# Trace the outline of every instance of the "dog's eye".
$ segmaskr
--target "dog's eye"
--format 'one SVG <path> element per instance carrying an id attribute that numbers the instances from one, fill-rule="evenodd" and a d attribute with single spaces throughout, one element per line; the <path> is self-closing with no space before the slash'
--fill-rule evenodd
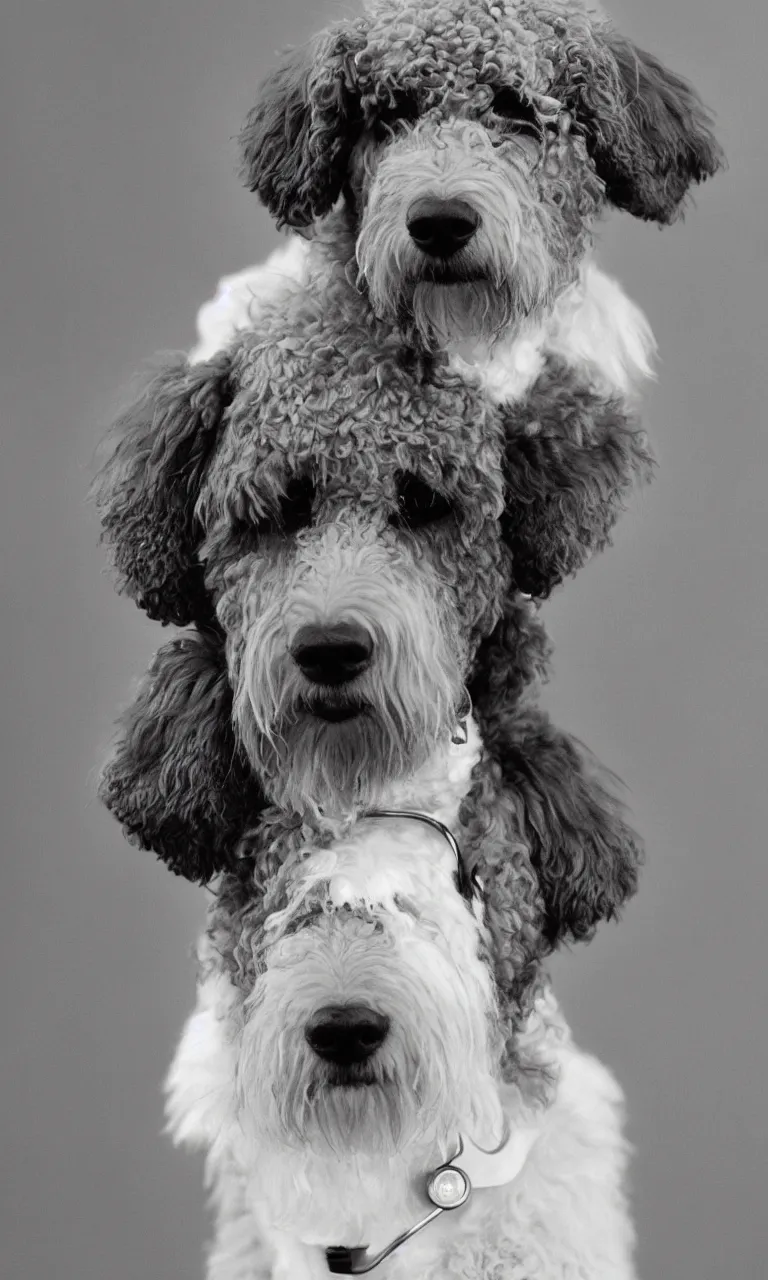
<path id="1" fill-rule="evenodd" d="M 279 504 L 273 516 L 266 514 L 254 521 L 239 519 L 233 521 L 232 532 L 236 539 L 254 549 L 260 538 L 271 535 L 290 536 L 311 524 L 315 491 L 312 481 L 307 477 L 298 477 L 290 480 L 279 500 Z"/>
<path id="2" fill-rule="evenodd" d="M 390 102 L 378 105 L 372 125 L 374 136 L 380 141 L 386 140 L 400 123 L 415 124 L 419 117 L 419 106 L 415 94 L 404 92 L 394 96 Z"/>
<path id="3" fill-rule="evenodd" d="M 538 137 L 541 133 L 541 126 L 534 106 L 515 91 L 509 88 L 501 88 L 494 95 L 492 106 L 493 113 L 501 118 L 517 131 L 534 134 Z"/>
<path id="4" fill-rule="evenodd" d="M 280 527 L 283 534 L 290 535 L 311 525 L 315 492 L 314 484 L 308 476 L 291 478 L 280 500 Z"/>
<path id="5" fill-rule="evenodd" d="M 390 517 L 390 524 L 413 529 L 435 523 L 452 514 L 454 509 L 452 504 L 446 496 L 438 492 L 416 476 L 410 473 L 404 473 L 398 478 L 397 493 L 397 509 Z"/>

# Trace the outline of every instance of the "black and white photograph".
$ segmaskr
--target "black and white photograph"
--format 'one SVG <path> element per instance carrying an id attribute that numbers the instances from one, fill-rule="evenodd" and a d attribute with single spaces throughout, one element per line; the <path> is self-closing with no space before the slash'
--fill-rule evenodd
<path id="1" fill-rule="evenodd" d="M 10 0 L 2 30 L 2 376 L 3 862 L 0 1273 L 11 1280 L 305 1280 L 370 1274 L 381 1280 L 756 1280 L 765 1274 L 768 1170 L 768 778 L 768 481 L 765 73 L 768 12 L 746 0 L 420 0 Z"/>

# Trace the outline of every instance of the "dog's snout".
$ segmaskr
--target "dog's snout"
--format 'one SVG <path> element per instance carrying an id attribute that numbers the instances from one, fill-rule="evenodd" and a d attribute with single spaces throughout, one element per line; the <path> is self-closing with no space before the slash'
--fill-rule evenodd
<path id="1" fill-rule="evenodd" d="M 389 1029 L 389 1018 L 363 1005 L 327 1006 L 319 1010 L 306 1027 L 305 1038 L 312 1049 L 322 1059 L 341 1065 L 347 1065 L 364 1062 L 374 1054 L 384 1041 Z"/>
<path id="2" fill-rule="evenodd" d="M 373 651 L 373 642 L 366 628 L 356 624 L 344 623 L 327 626 L 304 626 L 297 634 L 291 649 L 291 655 L 306 677 L 314 683 L 333 686 L 349 682 L 362 672 L 369 664 Z"/>
<path id="3" fill-rule="evenodd" d="M 480 216 L 467 202 L 460 200 L 449 200 L 430 197 L 424 197 L 414 202 L 408 210 L 406 223 L 409 234 L 416 245 L 427 255 L 447 258 L 458 252 L 474 235 L 480 224 Z"/>

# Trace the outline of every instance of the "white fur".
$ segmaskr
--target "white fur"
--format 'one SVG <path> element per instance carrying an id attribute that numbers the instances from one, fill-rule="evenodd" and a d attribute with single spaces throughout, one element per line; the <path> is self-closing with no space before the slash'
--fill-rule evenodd
<path id="1" fill-rule="evenodd" d="M 531 387 L 542 370 L 547 356 L 553 356 L 580 370 L 584 379 L 601 392 L 633 397 L 644 379 L 652 376 L 652 362 L 656 347 L 649 324 L 643 313 L 628 297 L 618 283 L 591 262 L 583 267 L 578 280 L 561 294 L 551 314 L 528 331 L 489 345 L 463 346 L 454 350 L 451 361 L 455 370 L 465 376 L 480 376 L 490 400 L 496 403 L 510 403 L 521 399 Z"/>
<path id="2" fill-rule="evenodd" d="M 514 1085 L 500 1085 L 487 1073 L 493 1058 L 484 1025 L 493 1005 L 492 979 L 478 949 L 485 932 L 479 903 L 470 910 L 454 888 L 455 857 L 445 838 L 421 822 L 401 819 L 362 819 L 329 847 L 309 849 L 285 871 L 290 887 L 288 905 L 265 921 L 254 994 L 244 997 L 217 962 L 215 943 L 202 942 L 203 974 L 195 1012 L 186 1027 L 168 1078 L 168 1119 L 175 1139 L 205 1148 L 218 1221 L 208 1280 L 326 1280 L 325 1246 L 366 1244 L 373 1252 L 424 1216 L 429 1207 L 423 1191 L 425 1174 L 454 1153 L 457 1132 L 463 1129 L 488 1148 L 498 1141 L 504 1119 L 514 1133 L 536 1127 L 540 1132 L 522 1170 L 510 1184 L 475 1190 L 467 1207 L 444 1214 L 379 1267 L 381 1280 L 459 1276 L 474 1280 L 632 1280 L 632 1233 L 621 1188 L 627 1150 L 621 1134 L 621 1093 L 603 1066 L 574 1048 L 551 992 L 542 994 L 519 1037 L 519 1048 L 529 1061 L 544 1061 L 558 1085 L 548 1108 L 537 1107 Z M 443 1042 L 448 1070 L 424 1115 L 412 1116 L 404 1139 L 388 1152 L 358 1144 L 339 1150 L 324 1144 L 310 1124 L 303 1142 L 265 1122 L 258 1109 L 289 1093 L 297 1066 L 292 1055 L 274 1060 L 264 1044 L 319 1006 L 363 1001 L 392 1015 L 392 1054 L 417 1053 L 427 1083 L 436 1066 L 429 1055 Z M 470 721 L 466 745 L 447 744 L 415 777 L 386 796 L 387 805 L 415 806 L 453 824 L 480 750 L 478 730 Z M 360 929 L 368 917 L 380 926 L 361 947 L 353 923 L 361 908 Z M 319 917 L 301 918 L 311 895 L 326 905 Z M 292 1051 L 313 1058 L 304 1044 L 293 1040 Z M 401 1021 L 408 1043 L 398 1043 Z M 347 933 L 356 945 L 344 950 Z"/>
<path id="3" fill-rule="evenodd" d="M 562 293 L 550 316 L 527 331 L 493 343 L 465 343 L 451 351 L 452 368 L 466 378 L 480 379 L 493 403 L 506 403 L 520 400 L 535 382 L 549 354 L 579 368 L 598 391 L 630 396 L 637 392 L 642 381 L 651 376 L 655 345 L 650 327 L 642 311 L 629 298 L 618 283 L 591 261 L 583 265 L 578 281 Z M 192 362 L 208 358 L 227 345 L 238 331 L 248 328 L 258 314 L 259 306 L 308 281 L 312 259 L 312 243 L 294 235 L 262 264 L 223 279 L 215 297 L 202 307 L 198 315 L 199 342 L 189 356 Z"/>
<path id="4" fill-rule="evenodd" d="M 259 305 L 278 297 L 286 285 L 294 287 L 305 279 L 309 253 L 309 243 L 300 237 L 293 236 L 272 252 L 265 263 L 253 266 L 220 280 L 215 296 L 201 307 L 197 315 L 198 342 L 189 354 L 190 363 L 196 363 L 209 359 L 228 344 L 236 333 L 249 328 L 258 312 Z"/>
<path id="5" fill-rule="evenodd" d="M 470 789 L 472 771 L 480 759 L 482 746 L 478 725 L 470 715 L 465 724 L 466 742 L 447 740 L 411 778 L 391 783 L 382 799 L 381 808 L 406 809 L 417 810 L 439 820 L 451 830 L 456 826 L 461 801 Z"/>
<path id="6" fill-rule="evenodd" d="M 443 1277 L 446 1247 L 459 1265 L 451 1273 L 476 1280 L 498 1274 L 492 1264 L 504 1257 L 503 1280 L 581 1280 L 633 1280 L 633 1233 L 621 1187 L 629 1152 L 621 1133 L 622 1093 L 612 1076 L 596 1059 L 579 1051 L 561 1030 L 546 1030 L 541 1043 L 559 1077 L 555 1100 L 543 1116 L 532 1116 L 512 1086 L 501 1091 L 505 1115 L 512 1130 L 537 1122 L 542 1130 L 521 1173 L 510 1185 L 477 1190 L 467 1207 L 438 1219 L 381 1265 L 377 1272 L 384 1280 Z M 333 1164 L 312 1158 L 277 1160 L 271 1152 L 266 1176 L 278 1202 L 293 1208 L 298 1229 L 293 1232 L 275 1227 L 258 1178 L 250 1180 L 241 1163 L 244 1145 L 233 1105 L 234 1083 L 224 1020 L 209 1013 L 205 1030 L 208 1047 L 207 1063 L 199 1053 L 204 1029 L 199 1013 L 191 1020 L 177 1053 L 169 1080 L 169 1118 L 176 1138 L 209 1149 L 208 1168 L 218 1208 L 218 1234 L 211 1256 L 208 1280 L 242 1280 L 271 1275 L 276 1280 L 327 1280 L 323 1248 L 330 1244 L 366 1243 L 373 1252 L 424 1215 L 426 1204 L 418 1189 L 421 1178 L 443 1158 L 443 1153 L 426 1150 L 412 1152 L 412 1160 L 366 1161 L 360 1157 Z M 552 1024 L 556 1010 L 550 996 L 550 1008 L 533 1013 L 527 1033 L 536 1038 Z"/>

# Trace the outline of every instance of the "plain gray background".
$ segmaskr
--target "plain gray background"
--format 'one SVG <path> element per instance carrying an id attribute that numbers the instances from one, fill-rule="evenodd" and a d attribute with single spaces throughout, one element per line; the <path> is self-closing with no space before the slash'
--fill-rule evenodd
<path id="1" fill-rule="evenodd" d="M 206 1222 L 200 1164 L 161 1138 L 161 1079 L 194 992 L 190 949 L 203 913 L 204 896 L 128 846 L 93 798 L 94 778 L 118 708 L 165 634 L 112 592 L 85 497 L 93 446 L 121 387 L 154 349 L 190 345 L 195 312 L 222 274 L 262 258 L 277 239 L 268 219 L 237 183 L 232 139 L 276 50 L 320 25 L 329 9 L 298 0 L 28 0 L 6 0 L 0 80 L 4 126 L 1 186 L 2 532 L 3 817 L 1 1066 L 3 1201 L 0 1271 L 11 1280 L 190 1280 L 201 1275 Z M 768 1157 L 765 837 L 768 683 L 765 555 L 767 464 L 764 399 L 766 20 L 759 0 L 621 0 L 611 6 L 618 25 L 691 79 L 716 111 L 731 170 L 701 190 L 685 224 L 663 232 L 614 214 L 603 229 L 603 261 L 647 310 L 660 344 L 659 380 L 647 396 L 646 417 L 662 462 L 659 476 L 619 526 L 615 548 L 597 559 L 546 608 L 558 648 L 549 703 L 560 723 L 579 734 L 626 779 L 650 856 L 639 894 L 621 922 L 555 962 L 557 985 L 579 1041 L 612 1065 L 627 1092 L 641 1276 L 647 1280 L 752 1280 L 765 1273 Z"/>

